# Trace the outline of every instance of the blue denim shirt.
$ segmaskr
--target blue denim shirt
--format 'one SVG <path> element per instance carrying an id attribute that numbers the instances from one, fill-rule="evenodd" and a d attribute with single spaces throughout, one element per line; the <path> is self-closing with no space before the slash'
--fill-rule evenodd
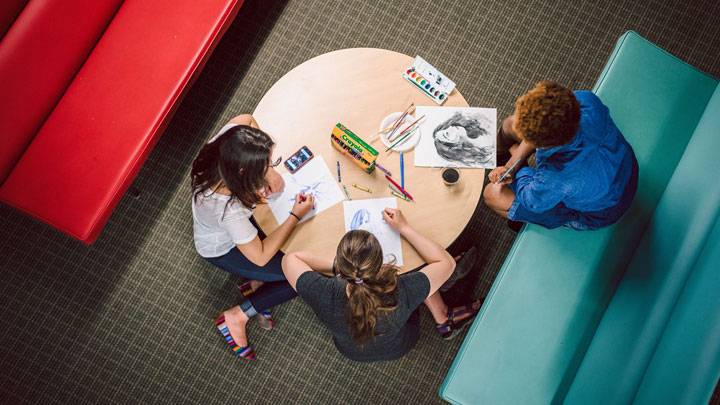
<path id="1" fill-rule="evenodd" d="M 606 225 L 617 220 L 628 207 L 627 193 L 634 195 L 637 177 L 637 163 L 632 149 L 610 117 L 608 108 L 591 91 L 575 91 L 575 95 L 581 107 L 580 127 L 572 141 L 562 146 L 536 149 L 536 168 L 525 167 L 518 171 L 511 186 L 516 197 L 507 216 L 513 220 L 521 209 L 532 214 L 541 214 L 567 216 L 567 218 L 546 218 L 556 226 L 565 225 L 580 229 L 588 229 Z M 593 218 L 586 221 L 581 213 L 593 213 Z M 542 221 L 529 220 L 543 225 Z"/>

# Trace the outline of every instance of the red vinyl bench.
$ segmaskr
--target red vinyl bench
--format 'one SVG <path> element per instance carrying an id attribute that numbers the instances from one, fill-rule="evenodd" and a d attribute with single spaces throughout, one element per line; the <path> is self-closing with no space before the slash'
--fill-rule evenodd
<path id="1" fill-rule="evenodd" d="M 183 96 L 242 5 L 243 0 L 4 0 L 0 10 L 0 128 L 0 200 L 88 244 L 95 240 L 157 141 Z"/>

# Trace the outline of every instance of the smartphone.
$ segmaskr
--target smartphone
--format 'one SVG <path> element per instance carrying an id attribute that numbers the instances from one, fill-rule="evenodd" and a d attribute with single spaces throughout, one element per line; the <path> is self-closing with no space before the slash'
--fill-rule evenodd
<path id="1" fill-rule="evenodd" d="M 290 173 L 294 173 L 306 164 L 314 156 L 307 146 L 303 146 L 286 160 L 285 160 L 284 164 Z"/>

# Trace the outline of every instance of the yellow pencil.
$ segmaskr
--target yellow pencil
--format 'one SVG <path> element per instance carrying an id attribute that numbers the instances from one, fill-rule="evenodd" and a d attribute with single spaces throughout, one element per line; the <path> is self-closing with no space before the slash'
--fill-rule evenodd
<path id="1" fill-rule="evenodd" d="M 353 183 L 352 186 L 360 190 L 364 191 L 368 193 L 372 193 L 372 192 L 369 188 Z"/>
<path id="2" fill-rule="evenodd" d="M 408 199 L 404 196 L 399 193 L 395 192 L 396 191 L 391 191 L 391 194 L 397 197 L 398 198 L 402 199 L 409 202 L 410 200 Z"/>

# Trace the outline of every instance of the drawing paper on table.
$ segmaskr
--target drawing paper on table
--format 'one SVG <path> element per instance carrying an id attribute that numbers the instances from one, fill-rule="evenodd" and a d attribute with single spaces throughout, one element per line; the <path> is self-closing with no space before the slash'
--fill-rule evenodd
<path id="1" fill-rule="evenodd" d="M 359 229 L 365 230 L 373 234 L 378 239 L 383 251 L 384 263 L 390 263 L 395 257 L 395 264 L 399 266 L 403 265 L 403 259 L 400 234 L 392 229 L 383 219 L 382 213 L 385 208 L 397 208 L 397 200 L 394 198 L 378 198 L 376 199 L 370 199 L 346 201 L 343 204 L 344 211 L 345 229 L 347 231 Z"/>
<path id="2" fill-rule="evenodd" d="M 489 108 L 437 107 L 418 106 L 415 114 L 427 116 L 421 125 L 422 136 L 415 150 L 415 166 L 443 167 L 478 168 L 494 168 L 496 164 L 496 128 L 497 114 L 496 109 Z"/>
<path id="3" fill-rule="evenodd" d="M 315 208 L 303 218 L 302 222 L 340 202 L 345 199 L 341 190 L 321 156 L 317 155 L 294 174 L 284 173 L 285 188 L 282 194 L 268 199 L 268 203 L 278 223 L 282 223 L 287 219 L 294 204 L 295 196 L 299 193 L 311 194 L 316 198 Z"/>

